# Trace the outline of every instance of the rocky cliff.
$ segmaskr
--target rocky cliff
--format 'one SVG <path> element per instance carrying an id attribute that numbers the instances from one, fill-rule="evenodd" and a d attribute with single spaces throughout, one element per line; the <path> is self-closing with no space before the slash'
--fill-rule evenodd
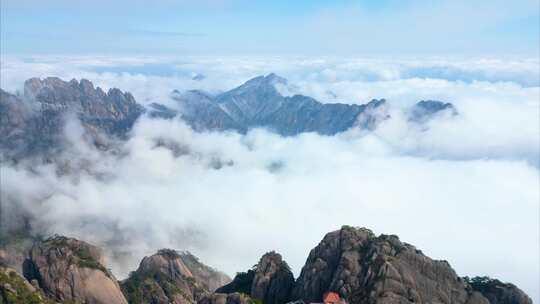
<path id="1" fill-rule="evenodd" d="M 310 253 L 297 281 L 280 254 L 273 252 L 266 253 L 253 268 L 246 272 L 238 274 L 233 281 L 212 292 L 215 286 L 226 283 L 228 279 L 225 275 L 203 264 L 190 253 L 164 249 L 142 260 L 138 269 L 119 285 L 112 274 L 105 268 L 101 249 L 81 241 L 64 237 L 55 237 L 35 244 L 30 251 L 24 265 L 24 273 L 26 280 L 4 265 L 6 251 L 0 257 L 0 303 L 104 303 L 245 304 L 268 303 L 272 304 L 321 302 L 324 292 L 336 292 L 345 303 L 362 304 L 406 304 L 410 303 L 469 304 L 532 304 L 532 300 L 515 285 L 486 277 L 460 278 L 446 261 L 433 260 L 411 245 L 403 242 L 395 235 L 376 235 L 368 229 L 344 226 L 340 230 L 328 233 Z"/>
<path id="2" fill-rule="evenodd" d="M 281 255 L 275 252 L 269 252 L 262 257 L 256 267 L 255 274 L 252 283 L 250 296 L 255 299 L 259 299 L 268 304 L 276 304 L 288 302 L 291 298 L 291 295 L 295 280 L 293 275 L 287 263 L 282 259 Z"/>
<path id="3" fill-rule="evenodd" d="M 114 276 L 104 265 L 104 259 L 99 248 L 79 240 L 57 236 L 36 244 L 32 248 L 27 259 L 24 263 L 24 276 L 30 281 L 35 281 L 37 285 L 47 296 L 56 301 L 95 304 L 123 304 L 127 303 Z"/>
<path id="4" fill-rule="evenodd" d="M 296 282 L 279 254 L 272 252 L 265 254 L 254 268 L 246 272 L 239 273 L 231 283 L 218 289 L 214 297 L 225 303 L 226 295 L 236 293 L 249 295 L 252 300 L 267 303 L 321 303 L 326 292 L 336 292 L 344 302 L 358 304 L 399 304 L 416 303 L 465 304 L 532 304 L 531 299 L 514 285 L 487 278 L 460 278 L 446 261 L 432 260 L 412 245 L 402 242 L 394 235 L 384 235 L 376 236 L 370 229 L 344 226 L 340 230 L 328 233 L 311 252 Z"/>
<path id="5" fill-rule="evenodd" d="M 344 226 L 342 229 L 327 234 L 319 244 L 311 251 L 298 279 L 293 294 L 293 298 L 311 302 L 320 302 L 325 291 L 335 291 L 349 303 L 375 303 L 379 304 L 402 303 L 428 303 L 477 304 L 500 303 L 497 297 L 490 299 L 490 294 L 478 288 L 474 288 L 458 276 L 446 261 L 433 260 L 411 245 L 400 241 L 397 236 L 391 235 L 375 236 L 369 229 Z M 531 300 L 526 297 L 512 303 L 531 304 Z"/>
<path id="6" fill-rule="evenodd" d="M 464 277 L 465 281 L 471 286 L 473 290 L 480 292 L 483 296 L 489 300 L 490 304 L 502 304 L 525 303 L 532 303 L 531 299 L 526 294 L 513 284 L 508 283 L 504 283 L 496 279 L 492 279 L 488 277 L 475 277 L 471 279 Z"/>
<path id="7" fill-rule="evenodd" d="M 125 93 L 116 88 L 109 89 L 108 92 L 104 92 L 100 87 L 94 88 L 93 83 L 83 78 L 80 82 L 74 79 L 68 82 L 62 81 L 60 78 L 50 77 L 42 80 L 38 78 L 32 78 L 26 81 L 24 87 L 24 95 L 27 100 L 39 102 L 42 112 L 50 111 L 54 113 L 59 112 L 74 112 L 86 127 L 92 129 L 105 131 L 109 134 L 120 135 L 124 135 L 131 127 L 133 123 L 140 115 L 143 111 L 143 107 L 137 104 L 133 96 L 127 92 Z"/>
<path id="8" fill-rule="evenodd" d="M 181 260 L 187 268 L 191 273 L 194 278 L 204 284 L 206 289 L 212 292 L 218 288 L 227 284 L 231 282 L 231 278 L 222 272 L 215 269 L 204 264 L 194 255 L 187 251 L 182 251 L 177 253 L 179 254 Z"/>
<path id="9" fill-rule="evenodd" d="M 260 260 L 256 266 L 252 269 L 242 273 L 238 273 L 231 283 L 222 287 L 217 290 L 218 293 L 241 293 L 249 295 L 253 300 L 259 300 L 263 303 L 274 304 L 285 303 L 291 300 L 292 291 L 295 283 L 294 277 L 287 263 L 283 260 L 281 255 L 275 252 L 267 252 Z"/>
<path id="10" fill-rule="evenodd" d="M 142 260 L 138 269 L 129 276 L 129 278 L 122 282 L 122 288 L 130 303 L 139 304 L 147 303 L 164 304 L 172 303 L 176 304 L 195 303 L 220 286 L 230 281 L 227 276 L 204 265 L 195 257 L 188 253 L 179 253 L 173 250 L 167 249 L 162 249 L 152 256 L 146 257 Z"/>
<path id="11" fill-rule="evenodd" d="M 322 103 L 310 97 L 301 95 L 284 96 L 279 92 L 278 88 L 287 84 L 286 80 L 274 74 L 252 78 L 239 87 L 215 96 L 210 95 L 200 91 L 189 91 L 182 94 L 176 92 L 171 96 L 178 101 L 182 110 L 182 117 L 194 128 L 200 130 L 208 129 L 213 130 L 222 130 L 233 129 L 243 133 L 252 128 L 263 127 L 285 136 L 291 136 L 306 132 L 314 132 L 325 135 L 333 135 L 346 130 L 354 126 L 364 128 L 369 126 L 358 120 L 360 113 L 370 116 L 364 120 L 371 122 L 377 118 L 365 110 L 383 106 L 384 100 L 375 100 L 369 105 L 361 105 L 338 103 Z"/>
<path id="12" fill-rule="evenodd" d="M 109 137 L 124 139 L 136 120 L 146 111 L 150 117 L 158 119 L 170 119 L 179 115 L 194 129 L 199 131 L 210 130 L 222 131 L 233 130 L 244 133 L 253 128 L 265 128 L 285 136 L 291 136 L 306 132 L 314 132 L 324 135 L 332 135 L 354 128 L 374 130 L 380 122 L 390 118 L 386 99 L 374 100 L 366 104 L 322 103 L 310 97 L 301 95 L 283 96 L 280 89 L 288 85 L 286 80 L 274 74 L 253 78 L 235 89 L 216 95 L 211 95 L 201 91 L 193 90 L 183 92 L 175 91 L 170 96 L 179 103 L 177 110 L 158 103 L 151 103 L 146 109 L 135 101 L 134 97 L 129 93 L 113 88 L 106 92 L 86 79 L 65 81 L 55 77 L 28 79 L 24 85 L 24 94 L 16 95 L 0 90 L 0 152 L 3 159 L 17 160 L 30 156 L 48 156 L 62 150 L 66 144 L 65 131 L 67 121 L 75 121 L 83 127 L 85 139 L 100 148 L 108 148 Z M 419 102 L 409 110 L 410 121 L 417 123 L 424 123 L 439 113 L 448 112 L 456 115 L 457 111 L 452 104 L 429 100 Z"/>
<path id="13" fill-rule="evenodd" d="M 54 302 L 43 295 L 40 290 L 34 287 L 14 270 L 5 266 L 0 263 L 0 304 L 53 304 Z"/>
<path id="14" fill-rule="evenodd" d="M 246 294 L 238 293 L 225 294 L 221 293 L 213 293 L 202 298 L 197 304 L 261 304 L 253 300 L 248 296 Z"/>
<path id="15" fill-rule="evenodd" d="M 86 136 L 89 141 L 99 146 L 105 144 L 104 136 L 123 138 L 140 115 L 144 112 L 144 108 L 136 102 L 130 93 L 125 93 L 115 88 L 105 92 L 99 87 L 95 88 L 90 81 L 83 79 L 79 82 L 75 79 L 67 82 L 55 77 L 50 77 L 45 79 L 31 78 L 24 83 L 24 95 L 13 95 L 0 89 L 0 148 L 3 158 L 18 159 L 29 156 L 42 155 L 60 150 L 65 142 L 64 129 L 67 120 L 74 119 L 82 125 Z"/>

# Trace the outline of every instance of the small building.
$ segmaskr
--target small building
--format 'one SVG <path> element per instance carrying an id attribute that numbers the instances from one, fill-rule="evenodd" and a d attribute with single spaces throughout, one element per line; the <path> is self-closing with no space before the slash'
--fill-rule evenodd
<path id="1" fill-rule="evenodd" d="M 323 303 L 326 304 L 340 304 L 341 302 L 340 295 L 334 292 L 325 292 L 323 296 Z"/>

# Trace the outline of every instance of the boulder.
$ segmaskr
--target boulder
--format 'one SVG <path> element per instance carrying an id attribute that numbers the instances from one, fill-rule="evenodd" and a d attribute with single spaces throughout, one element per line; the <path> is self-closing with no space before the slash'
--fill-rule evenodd
<path id="1" fill-rule="evenodd" d="M 176 304 L 195 303 L 214 290 L 219 286 L 230 281 L 227 276 L 199 262 L 197 258 L 191 254 L 186 252 L 180 253 L 176 251 L 168 249 L 161 249 L 157 253 L 142 260 L 138 269 L 134 272 L 130 274 L 129 278 L 122 282 L 122 288 L 130 303 L 144 303 L 167 304 L 172 303 Z"/>
<path id="2" fill-rule="evenodd" d="M 471 289 L 466 282 L 457 276 L 455 272 L 446 261 L 433 260 L 411 245 L 401 242 L 397 236 L 391 235 L 384 235 L 376 236 L 368 229 L 345 226 L 341 229 L 327 234 L 319 244 L 311 251 L 298 279 L 293 294 L 293 298 L 310 302 L 320 302 L 324 293 L 330 291 L 338 293 L 340 297 L 350 303 L 376 303 L 380 304 L 401 303 L 489 304 L 489 301 L 478 292 Z"/>
<path id="3" fill-rule="evenodd" d="M 34 280 L 47 296 L 57 301 L 64 302 L 68 301 L 92 304 L 123 304 L 127 303 L 115 278 L 112 274 L 104 265 L 104 259 L 100 248 L 75 239 L 60 236 L 56 236 L 35 244 L 30 251 L 29 255 L 23 265 L 24 276 L 30 281 Z"/>
<path id="4" fill-rule="evenodd" d="M 31 285 L 31 284 L 22 277 L 13 269 L 0 265 L 0 303 L 15 304 L 51 304 L 54 302 L 45 297 L 40 290 Z"/>
<path id="5" fill-rule="evenodd" d="M 253 299 L 259 299 L 268 304 L 280 304 L 290 301 L 293 287 L 295 282 L 294 277 L 287 263 L 282 259 L 281 255 L 275 252 L 269 252 L 262 257 L 257 265 L 251 288 L 251 292 L 250 294 Z"/>
<path id="6" fill-rule="evenodd" d="M 224 294 L 239 293 L 248 294 L 252 299 L 261 301 L 270 304 L 280 304 L 285 303 L 291 300 L 291 296 L 295 281 L 292 273 L 287 263 L 282 258 L 280 254 L 272 251 L 263 255 L 258 264 L 246 272 L 238 273 L 231 283 L 216 290 L 219 293 L 226 293 Z"/>
<path id="7" fill-rule="evenodd" d="M 522 291 L 514 285 L 510 283 L 504 283 L 498 280 L 487 277 L 475 277 L 471 279 L 464 278 L 469 284 L 473 290 L 480 292 L 483 296 L 489 300 L 490 304 L 532 304 L 532 300 Z"/>

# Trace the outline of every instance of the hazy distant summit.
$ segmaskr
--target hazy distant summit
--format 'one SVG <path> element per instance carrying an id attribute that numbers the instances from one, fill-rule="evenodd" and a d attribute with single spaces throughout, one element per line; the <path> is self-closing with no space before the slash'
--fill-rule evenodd
<path id="1" fill-rule="evenodd" d="M 314 132 L 325 135 L 333 135 L 346 130 L 358 123 L 359 115 L 368 109 L 380 106 L 385 102 L 377 102 L 366 105 L 332 104 L 324 104 L 310 97 L 301 95 L 284 96 L 278 91 L 277 85 L 287 85 L 287 80 L 275 74 L 253 78 L 236 88 L 213 97 L 199 91 L 189 91 L 183 94 L 174 94 L 173 98 L 178 101 L 183 111 L 182 116 L 194 129 L 216 129 L 220 130 L 233 129 L 243 133 L 252 128 L 263 127 L 285 136 L 295 135 L 306 132 Z M 359 127 L 367 127 L 366 124 Z"/>
<path id="2" fill-rule="evenodd" d="M 137 103 L 130 93 L 113 88 L 105 92 L 99 87 L 95 88 L 90 80 L 82 79 L 80 82 L 74 79 L 68 82 L 55 77 L 49 77 L 44 79 L 34 78 L 28 79 L 24 85 L 24 94 L 20 96 L 11 94 L 0 89 L 0 147 L 3 153 L 2 157 L 18 158 L 60 150 L 67 144 L 65 138 L 66 133 L 70 131 L 76 132 L 74 127 L 65 127 L 70 118 L 78 119 L 84 129 L 85 135 L 91 139 L 96 146 L 106 145 L 106 137 L 126 138 L 128 132 L 139 117 L 145 111 L 144 107 Z"/>
<path id="3" fill-rule="evenodd" d="M 285 136 L 291 136 L 307 132 L 315 132 L 322 135 L 334 135 L 354 127 L 364 129 L 373 130 L 379 122 L 388 118 L 386 99 L 375 99 L 364 105 L 340 103 L 322 103 L 310 97 L 302 95 L 285 96 L 280 93 L 278 85 L 287 86 L 287 80 L 273 73 L 266 76 L 258 76 L 229 91 L 213 96 L 201 91 L 194 90 L 181 93 L 177 91 L 172 93 L 172 98 L 178 101 L 182 111 L 182 118 L 197 130 L 236 130 L 243 133 L 253 128 L 262 127 Z M 436 101 L 424 101 L 413 107 L 410 119 L 419 122 L 426 122 L 433 114 L 450 108 L 454 109 L 452 105 Z"/>
<path id="4" fill-rule="evenodd" d="M 105 92 L 87 79 L 66 81 L 53 77 L 43 79 L 31 78 L 25 82 L 23 95 L 16 95 L 0 90 L 0 148 L 3 152 L 3 157 L 19 159 L 30 155 L 42 154 L 61 150 L 66 143 L 65 136 L 72 126 L 66 127 L 66 123 L 71 119 L 76 118 L 83 128 L 85 137 L 99 147 L 107 149 L 107 138 L 112 137 L 122 139 L 129 137 L 129 131 L 140 116 L 146 113 L 151 117 L 157 119 L 171 119 L 179 116 L 196 131 L 218 131 L 231 130 L 244 133 L 254 128 L 265 128 L 284 136 L 292 136 L 307 132 L 312 132 L 330 136 L 354 128 L 366 130 L 374 130 L 380 122 L 390 118 L 388 111 L 388 105 L 385 99 L 375 99 L 364 105 L 340 103 L 322 103 L 308 96 L 301 95 L 285 96 L 280 92 L 280 88 L 287 88 L 287 80 L 275 74 L 256 77 L 233 89 L 214 96 L 199 90 L 180 92 L 176 90 L 171 93 L 171 98 L 178 102 L 178 109 L 172 109 L 160 103 L 153 103 L 145 107 L 137 103 L 131 94 L 114 88 Z M 424 124 L 438 113 L 449 111 L 456 116 L 457 111 L 452 104 L 438 101 L 421 101 L 408 110 L 409 122 Z"/>

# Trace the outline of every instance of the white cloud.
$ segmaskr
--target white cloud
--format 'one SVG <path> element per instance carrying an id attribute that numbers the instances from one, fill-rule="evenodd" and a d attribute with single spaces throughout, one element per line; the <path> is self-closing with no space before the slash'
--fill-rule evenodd
<path id="1" fill-rule="evenodd" d="M 309 252 L 327 232 L 346 224 L 372 228 L 378 233 L 394 233 L 436 259 L 448 259 L 461 275 L 491 275 L 517 284 L 539 301 L 539 190 L 538 186 L 539 88 L 528 86 L 539 74 L 528 74 L 537 61 L 523 60 L 432 61 L 355 59 L 213 58 L 166 59 L 144 58 L 77 58 L 30 61 L 11 59 L 2 64 L 2 86 L 14 91 L 29 76 L 85 77 L 106 88 L 114 86 L 133 92 L 142 102 L 163 101 L 172 89 L 202 88 L 213 92 L 228 89 L 255 75 L 273 72 L 286 76 L 299 92 L 315 96 L 324 101 L 333 101 L 326 92 L 331 91 L 341 100 L 363 103 L 371 98 L 387 97 L 391 105 L 391 117 L 373 133 L 352 131 L 333 137 L 304 134 L 297 137 L 285 138 L 257 129 L 243 136 L 233 133 L 194 133 L 180 121 L 141 120 L 135 127 L 132 138 L 122 148 L 122 158 L 97 151 L 83 144 L 76 125 L 69 127 L 72 150 L 66 152 L 65 158 L 90 170 L 57 177 L 52 166 L 35 166 L 36 173 L 13 167 L 2 166 L 2 195 L 11 201 L 28 208 L 41 219 L 35 223 L 37 231 L 64 233 L 102 244 L 116 250 L 120 247 L 133 255 L 114 265 L 115 273 L 123 275 L 135 268 L 141 257 L 163 246 L 191 250 L 205 262 L 233 274 L 250 267 L 266 250 L 280 251 L 298 274 Z M 454 103 L 461 115 L 455 117 L 441 117 L 430 122 L 427 129 L 412 126 L 403 113 L 404 109 L 419 99 L 438 99 Z M 174 64 L 177 75 L 163 76 L 92 71 L 95 66 L 128 67 L 164 63 Z M 434 66 L 451 67 L 455 75 L 442 79 L 424 78 L 411 73 L 414 69 Z M 167 143 L 176 143 L 183 154 L 176 156 L 169 150 L 155 145 L 156 137 Z M 202 81 L 191 81 L 192 72 L 208 76 Z"/>

